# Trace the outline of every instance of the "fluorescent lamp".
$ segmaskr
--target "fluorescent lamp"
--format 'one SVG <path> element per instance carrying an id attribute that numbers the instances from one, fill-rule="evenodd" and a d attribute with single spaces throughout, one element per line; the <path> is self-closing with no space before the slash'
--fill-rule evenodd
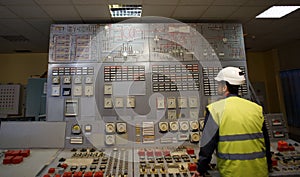
<path id="1" fill-rule="evenodd" d="M 109 5 L 109 9 L 111 14 L 111 17 L 116 18 L 120 18 L 137 17 L 141 17 L 142 11 L 142 6 L 140 5 L 126 5 L 112 4 L 114 5 Z"/>
<path id="2" fill-rule="evenodd" d="M 298 9 L 299 7 L 300 9 L 300 6 L 273 6 L 271 7 L 257 16 L 255 17 L 258 18 L 280 18 Z"/>

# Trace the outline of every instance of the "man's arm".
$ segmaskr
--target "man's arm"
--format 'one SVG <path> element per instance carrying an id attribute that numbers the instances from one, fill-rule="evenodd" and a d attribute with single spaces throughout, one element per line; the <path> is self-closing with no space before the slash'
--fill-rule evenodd
<path id="1" fill-rule="evenodd" d="M 210 162 L 212 158 L 212 155 L 217 146 L 219 137 L 219 128 L 212 117 L 208 110 L 207 109 L 207 114 L 206 114 L 204 127 L 202 136 L 200 144 L 200 148 L 199 157 L 197 164 L 197 171 L 202 175 L 210 168 L 209 165 Z"/>
<path id="2" fill-rule="evenodd" d="M 272 163 L 271 159 L 272 155 L 270 151 L 270 142 L 268 132 L 265 121 L 264 121 L 262 129 L 264 137 L 266 149 L 266 155 L 268 166 L 268 170 L 271 171 L 272 167 Z"/>

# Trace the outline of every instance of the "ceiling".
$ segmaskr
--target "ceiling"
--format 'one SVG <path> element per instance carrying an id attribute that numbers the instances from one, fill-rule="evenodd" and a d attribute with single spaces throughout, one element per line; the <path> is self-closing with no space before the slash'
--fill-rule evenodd
<path id="1" fill-rule="evenodd" d="M 77 23 L 81 24 L 86 23 L 115 23 L 120 21 L 111 18 L 108 8 L 108 4 L 141 4 L 143 8 L 142 16 L 160 16 L 178 20 L 182 22 L 236 22 L 242 24 L 245 38 L 245 46 L 248 51 L 266 51 L 290 43 L 300 40 L 300 9 L 280 19 L 255 19 L 255 16 L 273 5 L 300 5 L 300 0 L 0 0 L 0 53 L 31 52 L 41 52 L 48 53 L 49 29 L 51 24 L 66 23 Z"/>

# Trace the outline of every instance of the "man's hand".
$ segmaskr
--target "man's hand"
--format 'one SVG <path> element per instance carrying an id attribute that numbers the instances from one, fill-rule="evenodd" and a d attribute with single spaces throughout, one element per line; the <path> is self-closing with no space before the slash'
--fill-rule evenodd
<path id="1" fill-rule="evenodd" d="M 193 176 L 191 177 L 204 177 L 197 171 L 195 171 Z"/>

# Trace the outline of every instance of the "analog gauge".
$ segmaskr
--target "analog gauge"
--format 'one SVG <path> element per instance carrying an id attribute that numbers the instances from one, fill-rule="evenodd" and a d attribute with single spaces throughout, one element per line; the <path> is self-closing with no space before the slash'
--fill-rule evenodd
<path id="1" fill-rule="evenodd" d="M 77 84 L 81 84 L 82 82 L 82 77 L 80 76 L 75 76 L 74 79 L 74 83 Z"/>
<path id="2" fill-rule="evenodd" d="M 167 132 L 168 130 L 169 129 L 168 124 L 167 122 L 159 122 L 159 131 L 162 132 Z"/>
<path id="3" fill-rule="evenodd" d="M 200 140 L 200 136 L 199 132 L 192 132 L 190 135 L 190 142 L 195 143 L 199 142 Z"/>
<path id="4" fill-rule="evenodd" d="M 168 98 L 167 99 L 167 107 L 170 108 L 176 108 L 176 98 L 174 97 L 170 97 Z"/>
<path id="5" fill-rule="evenodd" d="M 105 84 L 104 87 L 104 94 L 107 95 L 112 95 L 112 91 L 113 87 L 112 89 L 112 84 Z"/>
<path id="6" fill-rule="evenodd" d="M 115 135 L 106 135 L 105 138 L 105 144 L 108 145 L 114 145 L 115 143 Z"/>
<path id="7" fill-rule="evenodd" d="M 168 118 L 169 120 L 173 120 L 177 119 L 176 112 L 176 110 L 168 110 L 167 114 L 168 112 Z"/>
<path id="8" fill-rule="evenodd" d="M 106 133 L 114 133 L 115 131 L 115 124 L 113 123 L 106 123 L 105 128 Z"/>
<path id="9" fill-rule="evenodd" d="M 186 97 L 179 97 L 178 100 L 178 107 L 181 108 L 187 108 L 188 106 L 188 102 Z"/>
<path id="10" fill-rule="evenodd" d="M 199 115 L 199 110 L 197 109 L 190 109 L 190 118 L 194 119 L 198 119 Z"/>
<path id="11" fill-rule="evenodd" d="M 115 103 L 114 104 L 116 108 L 123 108 L 124 106 L 123 101 L 123 97 L 116 97 L 115 99 Z"/>
<path id="12" fill-rule="evenodd" d="M 199 124 L 197 120 L 193 120 L 195 121 L 190 121 L 190 127 L 192 131 L 197 131 L 199 128 Z"/>
<path id="13" fill-rule="evenodd" d="M 170 130 L 173 131 L 178 131 L 178 122 L 173 121 L 173 122 L 168 123 L 170 124 Z"/>
<path id="14" fill-rule="evenodd" d="M 112 108 L 112 98 L 104 98 L 104 108 Z"/>
<path id="15" fill-rule="evenodd" d="M 77 124 L 76 124 L 72 126 L 71 133 L 77 135 L 81 133 L 81 129 L 79 125 Z"/>
<path id="16" fill-rule="evenodd" d="M 131 97 L 127 97 L 127 108 L 134 108 L 135 106 L 135 97 L 129 96 Z"/>
<path id="17" fill-rule="evenodd" d="M 84 92 L 85 96 L 93 96 L 93 92 L 94 88 L 93 90 L 93 85 L 85 85 L 85 87 Z"/>
<path id="18" fill-rule="evenodd" d="M 198 106 L 198 101 L 197 97 L 189 97 L 189 107 L 192 108 L 197 108 Z"/>
<path id="19" fill-rule="evenodd" d="M 200 131 L 203 131 L 204 125 L 204 121 L 205 123 L 204 119 L 200 119 L 199 121 L 200 127 L 199 126 Z"/>
<path id="20" fill-rule="evenodd" d="M 120 122 L 116 124 L 117 128 L 117 133 L 126 133 L 127 129 L 126 123 L 124 122 Z"/>
<path id="21" fill-rule="evenodd" d="M 60 96 L 60 86 L 58 85 L 52 85 L 51 92 L 51 96 Z"/>
<path id="22" fill-rule="evenodd" d="M 188 131 L 189 129 L 189 125 L 188 121 L 181 121 L 180 124 L 180 130 L 183 131 Z"/>
<path id="23" fill-rule="evenodd" d="M 93 83 L 93 76 L 86 76 L 85 78 L 85 82 L 86 84 L 90 84 Z"/>
<path id="24" fill-rule="evenodd" d="M 165 107 L 165 101 L 164 97 L 157 97 L 156 100 L 157 105 L 156 103 L 157 109 L 164 109 Z"/>
<path id="25" fill-rule="evenodd" d="M 52 79 L 52 84 L 59 84 L 60 82 L 60 77 L 58 76 L 53 76 Z"/>
<path id="26" fill-rule="evenodd" d="M 64 84 L 71 84 L 71 76 L 64 76 L 63 81 Z"/>
<path id="27" fill-rule="evenodd" d="M 81 96 L 82 94 L 82 85 L 75 85 L 73 91 L 74 89 L 73 94 L 75 96 Z"/>

